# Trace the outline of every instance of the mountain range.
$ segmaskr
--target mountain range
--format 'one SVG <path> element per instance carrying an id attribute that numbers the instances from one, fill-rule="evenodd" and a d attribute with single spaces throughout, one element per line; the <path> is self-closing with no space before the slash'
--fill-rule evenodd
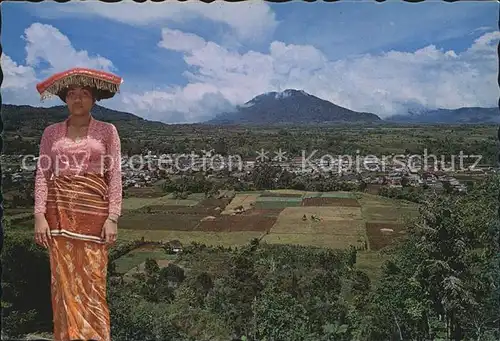
<path id="1" fill-rule="evenodd" d="M 358 112 L 342 107 L 299 90 L 289 89 L 281 92 L 270 92 L 258 96 L 238 107 L 232 112 L 223 113 L 208 121 L 208 123 L 215 124 L 308 124 L 333 123 L 367 123 L 381 121 L 380 117 L 372 113 Z"/>
<path id="2" fill-rule="evenodd" d="M 417 112 L 410 112 L 382 119 L 374 113 L 358 112 L 345 108 L 302 91 L 293 89 L 288 89 L 281 92 L 270 92 L 259 95 L 242 105 L 236 107 L 233 111 L 222 113 L 207 121 L 197 124 L 224 125 L 245 125 L 324 124 L 340 124 L 349 123 L 382 124 L 387 123 L 402 124 L 500 124 L 500 113 L 498 108 L 491 108 L 473 107 L 453 109 L 424 110 Z M 27 125 L 36 129 L 58 121 L 64 120 L 68 115 L 66 106 L 59 106 L 48 108 L 2 104 L 2 114 L 4 126 L 7 130 L 23 129 Z M 130 127 L 138 126 L 159 129 L 166 124 L 144 119 L 133 114 L 110 109 L 97 105 L 92 110 L 94 118 Z"/>
<path id="3" fill-rule="evenodd" d="M 497 108 L 465 107 L 467 108 L 449 109 L 444 109 L 430 110 L 418 112 L 410 112 L 406 115 L 397 115 L 387 118 L 386 121 L 393 122 L 404 123 L 427 124 L 484 124 L 489 123 L 496 124 L 500 123 L 500 113 L 499 108 Z"/>

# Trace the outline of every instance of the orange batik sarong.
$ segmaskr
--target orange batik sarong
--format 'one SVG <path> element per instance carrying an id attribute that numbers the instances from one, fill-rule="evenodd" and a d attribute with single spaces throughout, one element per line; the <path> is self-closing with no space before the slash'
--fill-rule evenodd
<path id="1" fill-rule="evenodd" d="M 52 237 L 49 248 L 51 272 L 51 283 L 54 329 L 54 341 L 89 340 L 110 341 L 110 322 L 109 311 L 106 298 L 106 283 L 108 259 L 108 251 L 107 246 L 101 238 L 102 228 L 108 215 L 107 185 L 103 177 L 95 174 L 59 176 L 50 179 L 46 215 Z"/>

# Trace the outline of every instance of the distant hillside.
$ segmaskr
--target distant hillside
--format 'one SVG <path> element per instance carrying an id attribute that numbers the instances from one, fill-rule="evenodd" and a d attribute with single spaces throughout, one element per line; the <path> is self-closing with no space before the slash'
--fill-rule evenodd
<path id="1" fill-rule="evenodd" d="M 44 128 L 50 124 L 65 120 L 69 114 L 66 106 L 56 106 L 47 108 L 41 107 L 34 107 L 26 105 L 18 105 L 2 104 L 2 118 L 4 131 L 11 132 L 17 132 L 24 136 L 38 136 L 42 132 Z M 115 124 L 120 129 L 137 129 L 142 130 L 146 129 L 168 127 L 164 123 L 149 121 L 130 113 L 123 112 L 110 109 L 97 105 L 92 110 L 93 115 L 96 119 Z"/>
<path id="2" fill-rule="evenodd" d="M 222 113 L 206 123 L 215 124 L 302 124 L 345 122 L 346 123 L 376 122 L 381 120 L 377 115 L 370 113 L 363 113 L 350 110 L 336 105 L 332 103 L 302 91 L 291 89 L 280 92 L 272 92 L 259 95 L 243 105 L 237 107 L 234 112 Z"/>
<path id="3" fill-rule="evenodd" d="M 398 115 L 385 119 L 389 122 L 410 123 L 437 124 L 469 124 L 500 123 L 500 112 L 498 108 L 467 107 L 468 108 L 450 109 L 443 109 L 424 111 L 417 113 L 409 113 L 406 115 Z"/>
<path id="4" fill-rule="evenodd" d="M 446 109 L 432 110 L 390 117 L 383 120 L 374 114 L 357 112 L 341 107 L 308 94 L 302 91 L 292 90 L 287 90 L 281 93 L 273 92 L 258 96 L 238 108 L 235 112 L 222 114 L 208 121 L 195 124 L 169 124 L 147 120 L 130 113 L 113 110 L 97 105 L 93 108 L 92 113 L 96 119 L 113 123 L 122 131 L 135 132 L 172 131 L 182 129 L 192 130 L 194 126 L 217 125 L 231 126 L 235 129 L 243 124 L 262 125 L 341 123 L 416 124 L 500 124 L 500 112 L 498 108 L 485 108 L 475 107 L 450 110 Z M 69 114 L 65 106 L 56 106 L 48 108 L 20 105 L 2 104 L 3 131 L 27 136 L 39 136 L 47 125 L 66 119 Z"/>
<path id="5" fill-rule="evenodd" d="M 16 105 L 4 104 L 2 107 L 2 116 L 5 129 L 10 130 L 21 128 L 32 123 L 34 124 L 39 123 L 43 126 L 64 120 L 68 117 L 69 113 L 65 106 L 56 106 L 48 108 L 40 107 L 34 107 L 26 105 Z M 145 120 L 135 115 L 109 109 L 96 105 L 92 111 L 93 114 L 96 119 L 109 122 L 128 121 L 145 121 Z"/>

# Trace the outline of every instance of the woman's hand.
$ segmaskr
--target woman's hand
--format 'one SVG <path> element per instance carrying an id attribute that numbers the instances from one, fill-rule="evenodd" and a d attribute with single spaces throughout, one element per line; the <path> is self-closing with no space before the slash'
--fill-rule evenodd
<path id="1" fill-rule="evenodd" d="M 51 238 L 50 229 L 47 221 L 44 215 L 42 214 L 36 214 L 35 217 L 35 242 L 39 245 L 44 247 L 47 248 L 49 247 L 49 241 Z"/>
<path id="2" fill-rule="evenodd" d="M 101 237 L 107 244 L 111 244 L 115 242 L 116 242 L 117 234 L 117 224 L 116 220 L 114 221 L 109 218 L 107 218 L 103 226 Z"/>

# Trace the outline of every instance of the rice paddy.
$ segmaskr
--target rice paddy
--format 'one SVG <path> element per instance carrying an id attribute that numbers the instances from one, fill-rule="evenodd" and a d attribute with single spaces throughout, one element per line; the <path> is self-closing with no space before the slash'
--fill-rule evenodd
<path id="1" fill-rule="evenodd" d="M 327 244 L 333 246 L 365 243 L 366 239 L 376 238 L 365 226 L 365 222 L 401 224 L 406 219 L 416 216 L 418 212 L 416 208 L 407 203 L 364 193 L 338 192 L 312 192 L 289 190 L 270 190 L 261 192 L 227 193 L 225 198 L 218 199 L 214 198 L 208 199 L 202 194 L 192 194 L 185 200 L 174 199 L 169 195 L 158 198 L 127 198 L 127 210 L 120 222 L 121 229 L 128 235 L 144 235 L 163 239 L 173 237 L 191 241 L 207 240 L 209 244 L 217 242 L 227 245 L 233 245 L 235 241 L 246 243 L 249 239 L 239 238 L 234 233 L 250 233 L 251 238 L 267 233 L 263 240 L 267 242 L 289 240 L 297 241 L 303 238 L 307 245 L 324 237 L 324 241 L 318 241 L 318 246 Z M 222 241 L 224 233 L 230 238 L 228 242 Z M 379 242 L 374 241 L 373 245 L 378 248 Z M 291 233 L 297 236 L 284 236 Z M 308 236 L 317 235 L 319 239 Z"/>
<path id="2" fill-rule="evenodd" d="M 165 196 L 150 198 L 140 198 L 134 197 L 130 198 L 126 198 L 123 200 L 122 209 L 125 210 L 135 210 L 144 207 L 154 205 L 170 205 L 189 206 L 193 206 L 199 203 L 199 200 L 187 199 L 172 199 L 170 195 Z"/>
<path id="3" fill-rule="evenodd" d="M 385 206 L 364 206 L 362 209 L 364 218 L 368 221 L 381 221 L 402 222 L 406 219 L 409 219 L 418 215 L 418 211 L 414 208 L 403 207 Z"/>
<path id="4" fill-rule="evenodd" d="M 255 204 L 255 208 L 258 209 L 283 209 L 289 207 L 296 207 L 301 206 L 302 202 L 301 198 L 300 200 L 261 200 L 256 202 Z M 285 198 L 288 199 L 290 198 Z"/>
<path id="5" fill-rule="evenodd" d="M 404 236 L 405 232 L 401 224 L 394 223 L 366 222 L 366 232 L 368 237 L 371 250 L 379 250 L 387 246 L 391 245 L 394 239 L 400 238 Z"/>
<path id="6" fill-rule="evenodd" d="M 360 205 L 356 199 L 348 198 L 326 197 L 310 197 L 308 198 L 304 198 L 302 202 L 302 206 L 335 206 L 356 207 L 360 207 Z"/>
<path id="7" fill-rule="evenodd" d="M 226 206 L 224 212 L 223 210 L 222 214 L 232 214 L 242 206 L 243 210 L 248 210 L 252 208 L 255 203 L 256 200 L 259 196 L 259 194 L 236 194 L 231 202 Z"/>
<path id="8" fill-rule="evenodd" d="M 146 250 L 136 249 L 119 258 L 115 261 L 116 271 L 121 274 L 126 273 L 135 267 L 146 261 L 147 258 L 155 259 L 159 260 L 173 258 L 169 255 L 161 248 L 151 250 Z"/>
<path id="9" fill-rule="evenodd" d="M 348 199 L 352 199 L 356 198 L 355 194 L 351 192 L 323 192 L 325 193 L 320 193 L 320 197 L 325 198 L 331 198 Z"/>
<path id="10" fill-rule="evenodd" d="M 194 242 L 214 246 L 234 247 L 246 244 L 255 237 L 267 243 L 290 244 L 344 249 L 352 245 L 364 252 L 374 252 L 390 245 L 394 239 L 405 235 L 402 223 L 406 219 L 418 215 L 417 208 L 413 204 L 364 193 L 332 192 L 325 193 L 288 190 L 271 190 L 259 192 L 244 192 L 222 194 L 217 198 L 207 198 L 202 194 L 192 194 L 186 199 L 173 199 L 170 195 L 154 198 L 126 198 L 126 211 L 120 222 L 119 238 L 126 240 L 134 240 L 141 239 L 165 242 L 178 239 L 184 246 Z M 123 270 L 133 268 L 144 262 L 147 252 L 143 251 L 132 257 L 134 261 L 121 260 L 126 263 L 118 266 Z M 154 256 L 158 251 L 148 251 Z M 164 260 L 163 252 L 161 256 L 155 258 Z"/>
<path id="11" fill-rule="evenodd" d="M 307 246 L 311 246 L 328 248 L 343 249 L 347 248 L 350 244 L 354 246 L 363 244 L 363 240 L 359 240 L 355 237 L 345 238 L 339 238 L 335 236 L 328 236 L 316 234 L 282 234 L 274 233 L 265 236 L 262 240 L 263 242 L 275 244 L 295 244 Z"/>
<path id="12" fill-rule="evenodd" d="M 126 240 L 137 240 L 143 238 L 146 240 L 151 240 L 165 242 L 173 240 L 179 240 L 184 245 L 188 245 L 194 242 L 214 246 L 218 246 L 231 247 L 244 245 L 253 239 L 262 237 L 263 233 L 258 231 L 237 231 L 229 233 L 223 232 L 187 231 L 161 230 L 132 230 L 130 229 L 126 230 L 122 229 L 118 233 L 121 239 Z"/>

